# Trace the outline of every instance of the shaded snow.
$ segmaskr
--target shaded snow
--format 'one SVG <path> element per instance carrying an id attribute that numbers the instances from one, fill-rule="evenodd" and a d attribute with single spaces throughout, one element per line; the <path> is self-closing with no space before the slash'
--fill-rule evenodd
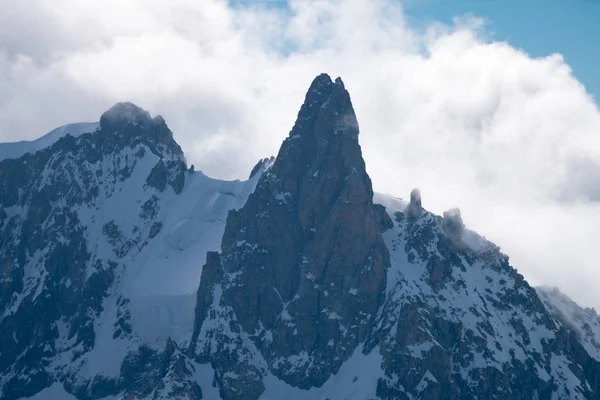
<path id="1" fill-rule="evenodd" d="M 93 349 L 86 355 L 84 363 L 79 367 L 79 372 L 82 376 L 86 376 L 92 378 L 99 375 L 111 378 L 117 378 L 120 374 L 120 368 L 123 360 L 128 350 L 132 348 L 134 343 L 121 337 L 113 339 L 114 325 L 117 319 L 117 305 L 111 302 L 112 298 L 108 297 L 104 302 L 104 309 L 101 315 L 95 322 L 94 331 L 96 335 Z"/>
<path id="2" fill-rule="evenodd" d="M 543 287 L 536 288 L 536 289 L 546 308 L 562 322 L 569 327 L 575 330 L 580 338 L 580 341 L 588 353 L 597 360 L 600 361 L 600 318 L 595 309 L 581 307 L 567 296 L 561 292 L 557 288 Z"/>
<path id="3" fill-rule="evenodd" d="M 383 372 L 381 367 L 382 359 L 378 348 L 373 349 L 368 355 L 362 354 L 363 346 L 359 345 L 353 354 L 341 367 L 337 374 L 330 377 L 322 387 L 305 390 L 291 386 L 269 374 L 265 379 L 266 390 L 259 399 L 264 400 L 304 400 L 308 399 L 321 400 L 361 400 L 373 398 L 379 378 L 383 377 Z"/>
<path id="4" fill-rule="evenodd" d="M 130 305 L 134 330 L 141 333 L 148 340 L 164 341 L 169 336 L 175 339 L 190 338 L 193 325 L 193 313 L 203 265 L 206 260 L 207 251 L 219 251 L 228 211 L 240 208 L 254 188 L 260 174 L 256 174 L 250 181 L 222 181 L 209 178 L 201 172 L 195 172 L 192 176 L 188 176 L 185 188 L 179 195 L 169 192 L 162 201 L 161 211 L 158 217 L 163 224 L 160 233 L 155 237 L 150 246 L 146 246 L 140 253 L 131 256 L 123 281 L 123 292 L 131 301 Z"/>
<path id="5" fill-rule="evenodd" d="M 35 395 L 27 399 L 31 400 L 77 400 L 76 398 L 65 391 L 61 384 L 55 383 L 47 388 L 39 392 Z"/>

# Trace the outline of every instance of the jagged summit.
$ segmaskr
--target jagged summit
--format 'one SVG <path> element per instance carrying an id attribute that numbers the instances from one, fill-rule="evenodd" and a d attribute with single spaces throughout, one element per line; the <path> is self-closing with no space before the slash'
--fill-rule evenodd
<path id="1" fill-rule="evenodd" d="M 245 334 L 254 335 L 251 340 L 271 367 L 271 371 L 284 381 L 302 387 L 323 384 L 341 365 L 364 339 L 382 301 L 389 258 L 381 233 L 382 212 L 372 203 L 373 192 L 357 139 L 358 127 L 348 92 L 338 83 L 333 83 L 327 75 L 320 75 L 312 83 L 291 134 L 284 142 L 272 167 L 260 178 L 255 191 L 241 210 L 229 214 L 220 253 L 207 257 L 198 294 L 195 329 L 191 350 L 205 353 L 210 342 L 205 335 L 215 335 L 211 327 L 224 323 L 236 325 Z M 251 397 L 264 391 L 263 372 L 252 363 L 241 362 L 234 367 L 224 362 L 228 354 L 218 351 L 207 356 L 218 366 L 220 378 L 245 387 Z M 235 317 L 223 315 L 222 319 L 212 320 L 219 307 L 215 301 L 232 309 Z M 243 370 L 254 371 L 235 383 L 228 377 L 231 373 L 241 375 Z M 232 397 L 236 389 L 224 382 L 225 397 Z M 219 296 L 214 292 L 217 285 L 221 287 Z M 246 351 L 245 345 L 238 348 L 241 353 Z"/>
<path id="2" fill-rule="evenodd" d="M 130 102 L 119 102 L 101 115 L 100 119 L 99 138 L 101 146 L 110 148 L 126 146 L 132 147 L 142 143 L 150 148 L 153 153 L 160 157 L 179 161 L 185 164 L 185 160 L 182 149 L 176 142 L 171 131 L 162 116 L 151 117 L 149 112 Z"/>
<path id="3" fill-rule="evenodd" d="M 290 135 L 282 145 L 273 166 L 262 175 L 255 190 L 242 209 L 229 213 L 220 252 L 210 254 L 203 269 L 197 300 L 195 324 L 189 354 L 212 365 L 223 399 L 259 398 L 269 387 L 270 376 L 301 389 L 327 386 L 347 365 L 369 360 L 378 377 L 366 384 L 364 371 L 342 386 L 373 387 L 360 398 L 404 399 L 515 398 L 547 398 L 553 393 L 566 398 L 576 390 L 588 399 L 598 388 L 594 377 L 599 367 L 576 343 L 562 354 L 559 345 L 568 339 L 568 332 L 554 323 L 531 287 L 508 265 L 508 259 L 494 245 L 483 240 L 473 248 L 457 208 L 449 211 L 441 218 L 423 209 L 419 189 L 413 190 L 408 206 L 382 211 L 383 207 L 373 204 L 373 193 L 357 139 L 359 130 L 350 97 L 340 79 L 335 83 L 324 73 L 313 80 Z M 565 380 L 562 370 L 572 363 L 586 366 L 578 382 Z"/>
<path id="4" fill-rule="evenodd" d="M 128 123 L 144 125 L 147 124 L 151 124 L 153 120 L 149 112 L 130 102 L 119 102 L 103 113 L 100 119 L 100 123 L 101 127 L 109 128 L 109 126 L 124 125 Z M 161 116 L 155 117 L 156 123 L 165 123 Z"/>
<path id="5" fill-rule="evenodd" d="M 184 156 L 178 144 L 174 141 L 172 133 L 168 127 L 163 117 L 159 115 L 152 117 L 149 112 L 130 102 L 119 102 L 101 115 L 100 122 L 100 130 L 105 134 L 114 134 L 116 131 L 122 135 L 131 136 L 143 136 L 157 145 L 161 144 Z"/>
<path id="6" fill-rule="evenodd" d="M 315 89 L 316 88 L 328 85 L 334 84 L 339 85 L 343 87 L 344 85 L 343 81 L 342 81 L 341 77 L 337 77 L 334 82 L 331 78 L 329 74 L 325 73 L 321 73 L 314 78 L 308 90 L 309 92 Z"/>
<path id="7" fill-rule="evenodd" d="M 321 74 L 314 79 L 306 93 L 305 100 L 299 112 L 297 121 L 289 136 L 307 134 L 304 131 L 316 124 L 319 128 L 317 132 L 337 135 L 341 134 L 352 138 L 357 139 L 359 131 L 355 113 L 351 101 L 350 96 L 339 76 L 334 83 L 327 74 Z M 317 138 L 321 140 L 326 140 L 326 136 L 321 136 Z"/>

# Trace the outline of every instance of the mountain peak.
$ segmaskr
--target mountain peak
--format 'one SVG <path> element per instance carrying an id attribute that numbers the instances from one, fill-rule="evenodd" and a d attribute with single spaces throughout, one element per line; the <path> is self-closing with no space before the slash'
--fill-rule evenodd
<path id="1" fill-rule="evenodd" d="M 299 112 L 297 121 L 290 135 L 300 134 L 303 129 L 313 130 L 315 124 L 322 127 L 319 131 L 331 134 L 342 134 L 357 139 L 358 135 L 358 124 L 349 94 L 343 82 L 339 77 L 333 82 L 328 74 L 320 74 L 312 82 L 306 94 L 304 102 Z"/>
<path id="2" fill-rule="evenodd" d="M 251 339 L 280 379 L 290 384 L 307 388 L 307 380 L 318 386 L 334 374 L 364 339 L 382 301 L 390 260 L 383 241 L 380 210 L 372 202 L 373 192 L 357 139 L 358 127 L 348 93 L 339 79 L 334 84 L 326 73 L 313 80 L 290 136 L 285 140 L 272 167 L 262 175 L 244 207 L 228 215 L 219 255 L 211 255 L 203 269 L 198 294 L 195 328 L 190 349 L 204 354 L 211 341 L 206 334 L 210 327 L 229 322 L 226 318 L 213 321 L 215 300 L 231 308 L 236 317 L 230 321 L 243 334 L 263 333 Z M 252 363 L 240 362 L 233 371 L 225 362 L 226 353 L 208 354 L 218 367 L 220 375 L 231 372 L 242 376 L 242 370 L 253 371 L 239 382 L 250 397 L 259 396 L 264 389 L 261 372 Z M 222 387 L 227 397 L 235 397 L 235 383 L 227 378 Z M 240 344 L 239 355 L 248 351 Z"/>
<path id="3" fill-rule="evenodd" d="M 150 148 L 152 152 L 160 157 L 164 157 L 184 162 L 185 158 L 181 149 L 174 139 L 172 134 L 163 117 L 159 115 L 152 117 L 149 112 L 130 102 L 119 102 L 101 115 L 100 122 L 100 127 L 99 132 L 103 139 L 103 145 L 110 147 L 109 143 L 116 142 L 119 147 L 126 146 L 130 146 L 136 143 L 144 143 Z"/>
<path id="4" fill-rule="evenodd" d="M 309 91 L 310 91 L 321 86 L 331 85 L 333 82 L 329 74 L 325 73 L 321 73 L 314 78 L 310 86 Z"/>
<path id="5" fill-rule="evenodd" d="M 342 80 L 341 77 L 338 77 L 334 80 L 332 80 L 329 74 L 325 73 L 322 73 L 317 76 L 314 79 L 310 86 L 309 91 L 316 89 L 320 87 L 328 86 L 334 84 L 344 87 L 344 84 Z"/>
<path id="6" fill-rule="evenodd" d="M 101 128 L 112 128 L 129 124 L 146 126 L 153 125 L 161 125 L 165 123 L 164 119 L 160 115 L 152 118 L 149 112 L 130 102 L 119 102 L 101 115 L 100 122 Z"/>
<path id="7" fill-rule="evenodd" d="M 369 202 L 372 198 L 372 188 L 370 179 L 366 171 L 361 149 L 358 141 L 359 127 L 349 94 L 339 77 L 334 84 L 328 74 L 321 74 L 314 79 L 309 88 L 294 125 L 288 137 L 282 145 L 273 166 L 272 173 L 286 181 L 298 180 L 302 187 L 294 188 L 293 193 L 304 188 L 308 193 L 313 186 L 334 188 L 341 182 L 357 182 L 352 188 L 362 193 Z M 300 201 L 300 211 L 311 209 L 310 215 L 316 214 L 305 221 L 304 212 L 301 212 L 304 226 L 308 226 L 314 223 L 307 221 L 321 214 L 317 209 L 317 199 L 324 202 L 321 206 L 333 200 L 338 192 L 327 189 L 324 196 L 310 196 L 315 201 Z"/>

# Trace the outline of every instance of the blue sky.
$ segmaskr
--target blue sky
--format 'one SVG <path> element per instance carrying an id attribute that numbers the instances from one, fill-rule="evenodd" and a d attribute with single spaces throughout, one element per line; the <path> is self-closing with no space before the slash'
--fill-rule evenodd
<path id="1" fill-rule="evenodd" d="M 600 0 L 404 0 L 402 2 L 408 23 L 417 29 L 436 21 L 451 25 L 454 17 L 471 15 L 482 18 L 486 21 L 486 30 L 494 40 L 506 41 L 514 47 L 522 49 L 533 57 L 543 57 L 553 53 L 561 53 L 571 67 L 575 76 L 583 83 L 587 90 L 595 99 L 597 104 L 600 97 L 600 75 L 597 70 L 600 63 Z M 286 7 L 287 0 L 267 0 L 260 2 L 276 7 Z M 256 4 L 256 0 L 231 0 L 231 5 L 240 4 L 247 5 Z"/>
<path id="2" fill-rule="evenodd" d="M 451 23 L 453 17 L 471 13 L 476 16 L 485 18 L 487 22 L 487 29 L 495 40 L 507 41 L 511 45 L 524 50 L 534 57 L 542 57 L 552 53 L 561 53 L 573 70 L 574 74 L 585 86 L 588 92 L 594 96 L 597 103 L 600 96 L 600 75 L 598 68 L 600 61 L 600 0 L 419 0 L 409 0 L 404 2 L 405 11 L 410 23 L 418 26 L 433 21 Z"/>

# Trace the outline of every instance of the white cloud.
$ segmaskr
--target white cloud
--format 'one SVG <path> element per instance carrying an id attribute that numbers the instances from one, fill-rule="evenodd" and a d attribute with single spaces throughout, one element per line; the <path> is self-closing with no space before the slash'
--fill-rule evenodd
<path id="1" fill-rule="evenodd" d="M 31 139 L 63 123 L 80 120 L 97 120 L 102 111 L 117 101 L 129 100 L 165 117 L 195 168 L 220 177 L 245 177 L 256 160 L 275 153 L 291 127 L 311 79 L 321 71 L 342 76 L 352 96 L 361 129 L 361 144 L 375 189 L 407 198 L 412 187 L 421 187 L 424 206 L 439 213 L 454 206 L 460 206 L 465 224 L 498 243 L 511 257 L 514 265 L 533 283 L 558 285 L 582 304 L 600 306 L 600 296 L 594 286 L 600 280 L 595 243 L 600 234 L 600 111 L 559 54 L 537 59 L 504 43 L 490 41 L 481 21 L 472 17 L 457 19 L 453 27 L 436 24 L 422 34 L 406 25 L 398 2 L 379 0 L 297 0 L 286 10 L 255 2 L 245 7 L 231 7 L 223 0 L 111 0 L 102 2 L 82 0 L 25 0 L 14 3 L 0 14 L 0 140 Z"/>

